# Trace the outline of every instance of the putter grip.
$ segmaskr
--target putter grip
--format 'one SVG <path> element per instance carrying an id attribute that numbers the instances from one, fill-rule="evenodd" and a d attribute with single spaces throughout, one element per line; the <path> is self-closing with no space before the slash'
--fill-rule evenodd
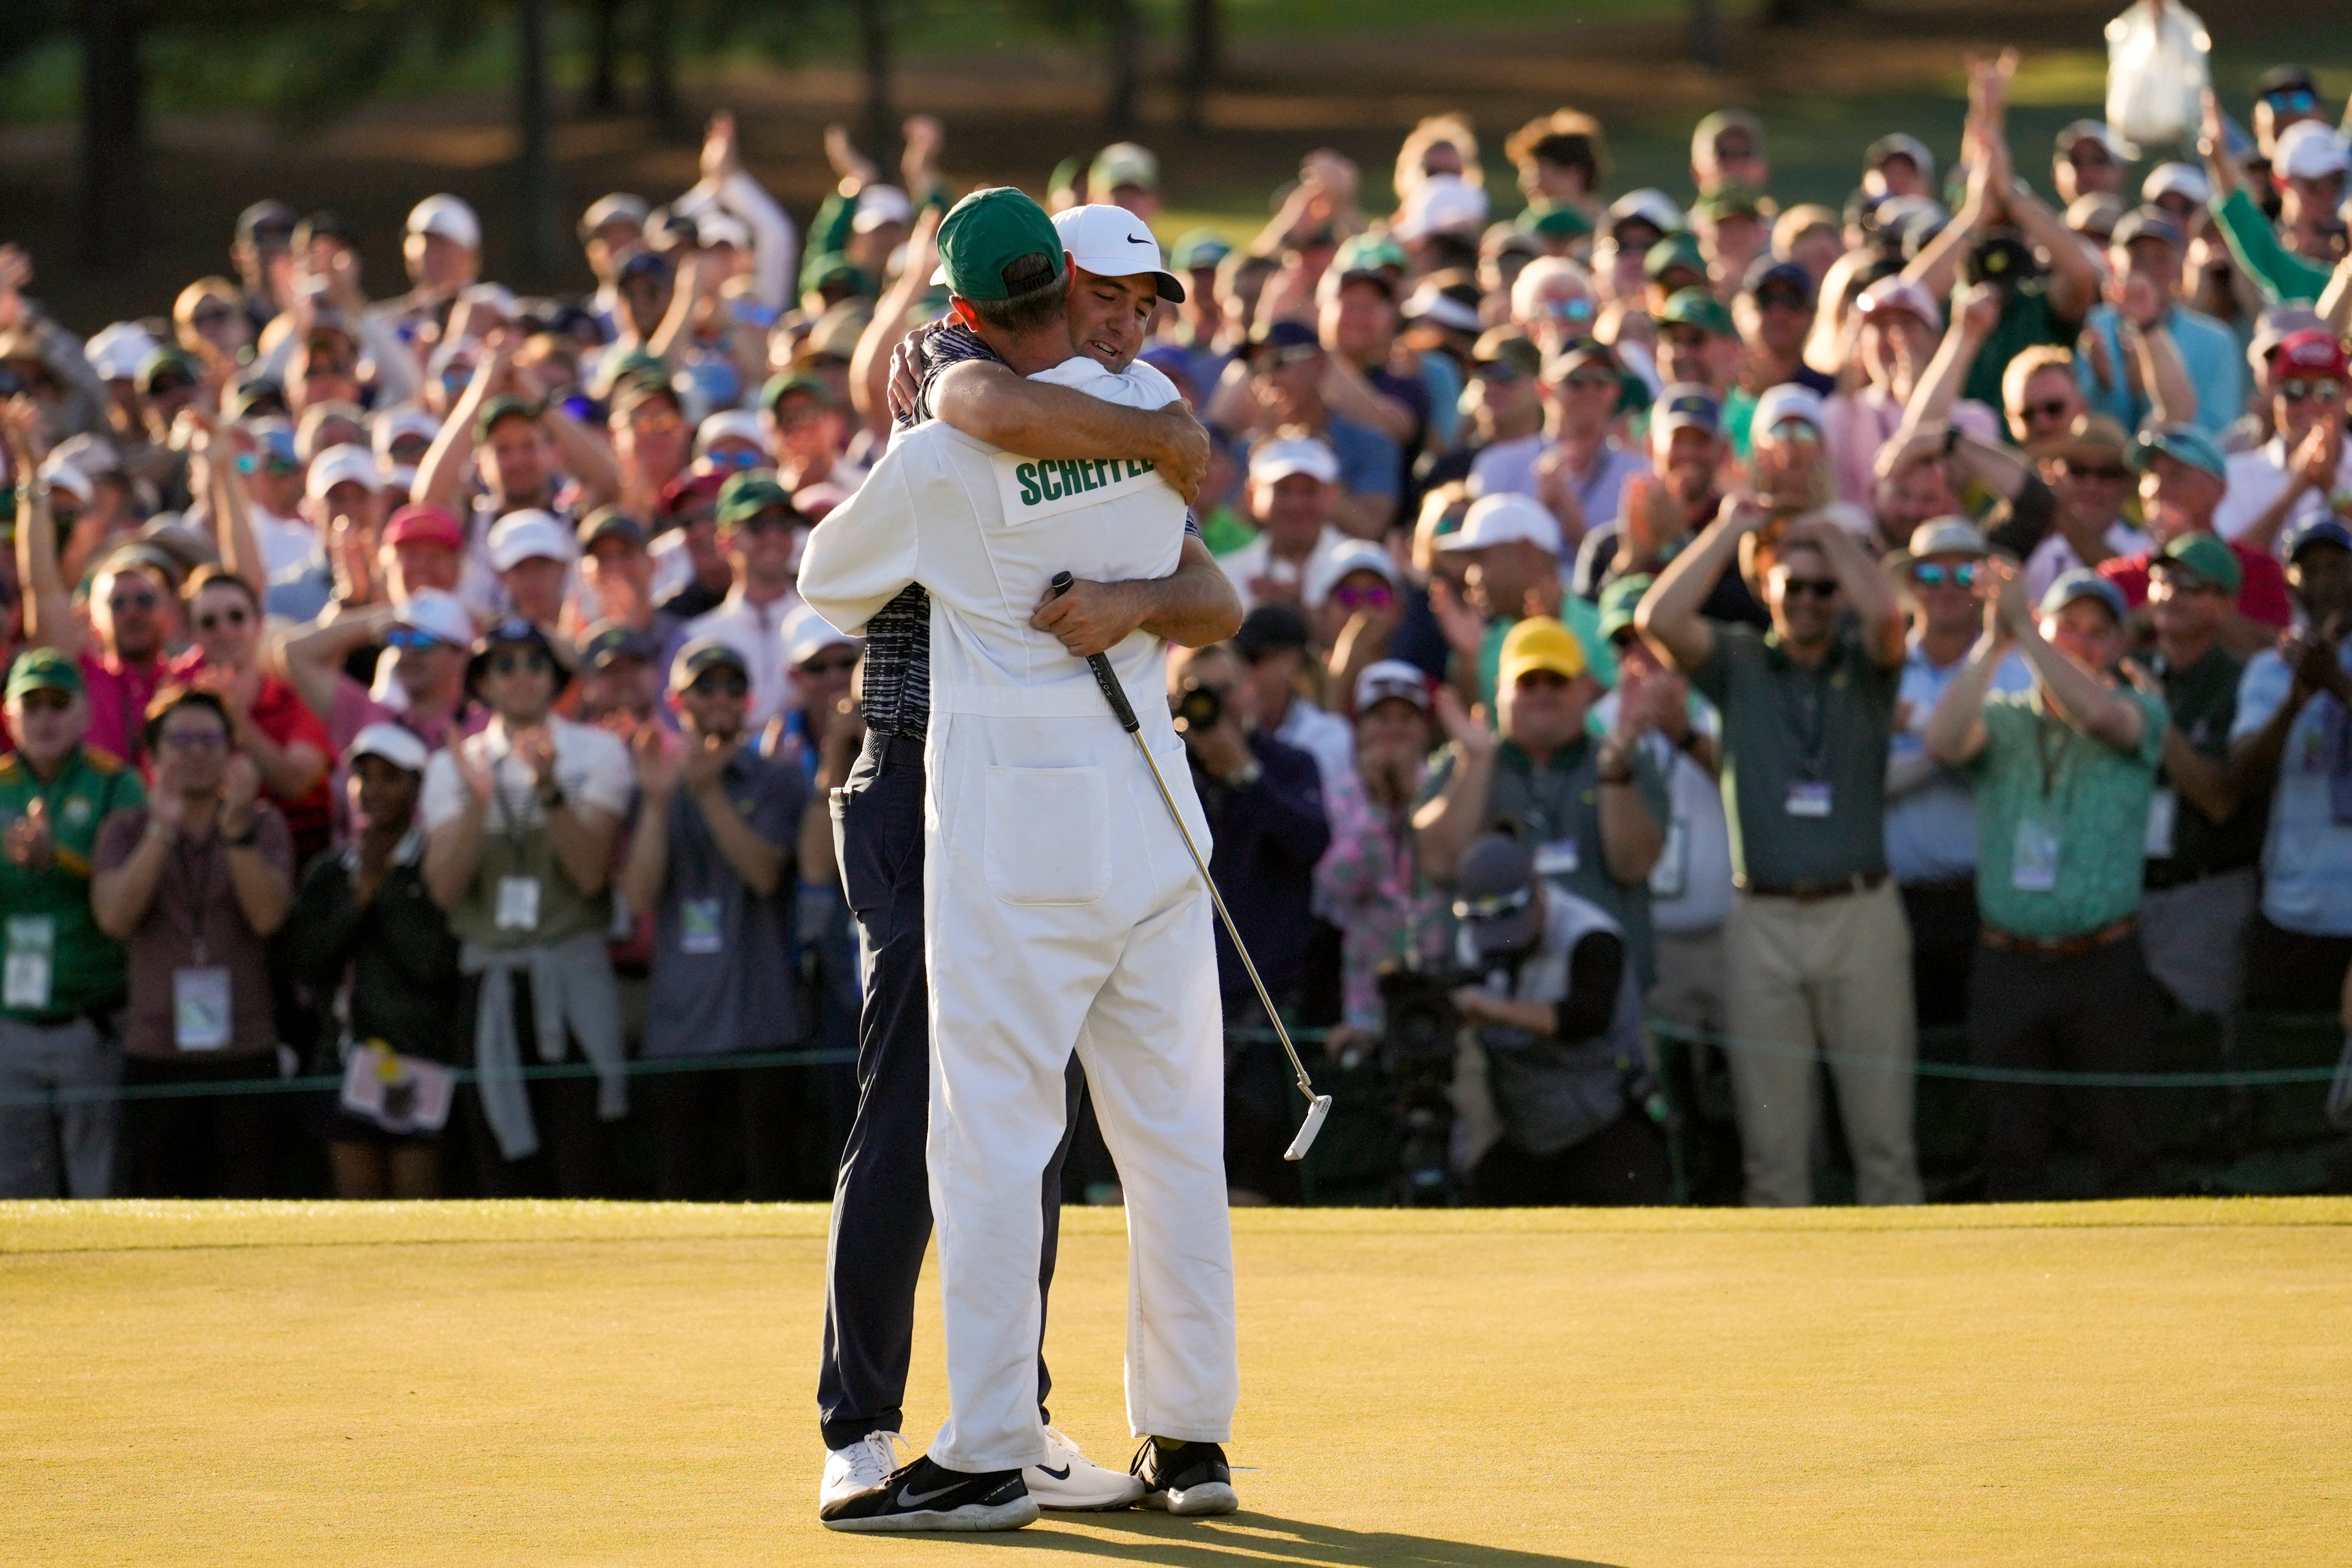
<path id="1" fill-rule="evenodd" d="M 1106 699 L 1124 730 L 1131 735 L 1139 732 L 1139 724 L 1120 682 L 1105 653 L 1089 656 L 1087 663 Z M 1058 597 L 1068 590 L 1074 580 L 1071 573 L 1063 571 L 1055 574 L 1049 584 L 1055 597 Z"/>

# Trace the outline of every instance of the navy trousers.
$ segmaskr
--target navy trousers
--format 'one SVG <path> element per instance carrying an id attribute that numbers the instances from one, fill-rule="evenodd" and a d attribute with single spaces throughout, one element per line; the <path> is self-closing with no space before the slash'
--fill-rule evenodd
<path id="1" fill-rule="evenodd" d="M 846 898 L 871 958 L 858 1028 L 856 1109 L 838 1168 L 828 1250 L 826 1311 L 819 1391 L 821 1428 L 828 1449 L 844 1447 L 876 1430 L 901 1430 L 917 1283 L 932 1222 L 928 1193 L 929 1041 L 924 930 L 923 757 L 919 739 L 870 736 L 847 783 L 831 800 L 837 858 Z M 1041 1196 L 1044 1225 L 1039 1279 L 1041 1319 L 1055 1261 L 1063 1166 L 1075 1128 L 1085 1080 L 1074 1056 L 1068 1069 L 1066 1132 L 1044 1174 Z M 1041 1343 L 1037 1372 L 1041 1415 L 1051 1385 Z"/>

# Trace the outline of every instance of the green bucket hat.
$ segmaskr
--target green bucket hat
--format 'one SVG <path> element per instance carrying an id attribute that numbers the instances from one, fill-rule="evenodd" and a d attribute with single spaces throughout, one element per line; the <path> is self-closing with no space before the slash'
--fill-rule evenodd
<path id="1" fill-rule="evenodd" d="M 4 697 L 11 701 L 34 689 L 50 689 L 79 695 L 84 691 L 84 683 L 77 664 L 55 648 L 38 647 L 22 652 L 10 665 Z"/>
<path id="2" fill-rule="evenodd" d="M 1045 211 L 1025 193 L 1012 187 L 992 187 L 974 192 L 959 202 L 943 221 L 937 237 L 941 264 L 932 281 L 945 283 L 959 298 L 994 302 L 1012 297 L 1003 275 L 1011 265 L 1027 256 L 1043 254 L 1051 258 L 1053 278 L 1065 277 L 1064 246 Z"/>

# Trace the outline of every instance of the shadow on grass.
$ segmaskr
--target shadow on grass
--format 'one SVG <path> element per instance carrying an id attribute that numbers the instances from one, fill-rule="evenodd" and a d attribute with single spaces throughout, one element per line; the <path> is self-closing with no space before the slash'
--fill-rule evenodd
<path id="1" fill-rule="evenodd" d="M 1120 1533 L 1108 1541 L 1097 1534 L 1036 1529 L 968 1538 L 1006 1547 L 1068 1552 L 1073 1555 L 1119 1559 L 1175 1568 L 1234 1568 L 1243 1563 L 1294 1563 L 1406 1568 L 1612 1568 L 1590 1560 L 1385 1531 L 1355 1530 L 1247 1511 L 1213 1519 L 1188 1519 L 1138 1511 L 1045 1517 Z"/>

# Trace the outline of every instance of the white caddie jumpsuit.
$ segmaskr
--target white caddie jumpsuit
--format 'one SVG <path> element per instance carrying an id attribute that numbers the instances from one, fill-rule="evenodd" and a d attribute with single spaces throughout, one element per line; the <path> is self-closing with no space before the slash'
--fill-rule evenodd
<path id="1" fill-rule="evenodd" d="M 1076 1050 L 1124 1191 L 1131 1251 L 1125 1394 L 1134 1435 L 1225 1442 L 1238 1392 L 1231 1242 L 1223 1168 L 1222 1018 L 1208 898 L 1142 760 L 1082 661 L 1027 623 L 1055 572 L 1097 580 L 1160 578 L 1175 570 L 1182 545 L 1183 502 L 1146 463 L 1037 461 L 1002 453 L 935 421 L 900 437 L 857 492 L 814 529 L 801 567 L 800 592 L 837 630 L 854 632 L 911 581 L 930 592 L 930 714 L 926 751 L 926 917 L 931 1056 L 929 1180 L 940 1253 L 950 1414 L 929 1455 L 949 1469 L 982 1473 L 1042 1462 L 1046 1453 L 1037 1406 L 1039 1180 L 1065 1127 L 1064 1071 Z M 1165 700 L 1164 648 L 1139 631 L 1110 652 L 1160 767 L 1204 857 L 1210 836 Z M 1036 377 L 1134 407 L 1174 402 L 1174 386 L 1148 365 L 1118 375 L 1079 357 Z"/>

